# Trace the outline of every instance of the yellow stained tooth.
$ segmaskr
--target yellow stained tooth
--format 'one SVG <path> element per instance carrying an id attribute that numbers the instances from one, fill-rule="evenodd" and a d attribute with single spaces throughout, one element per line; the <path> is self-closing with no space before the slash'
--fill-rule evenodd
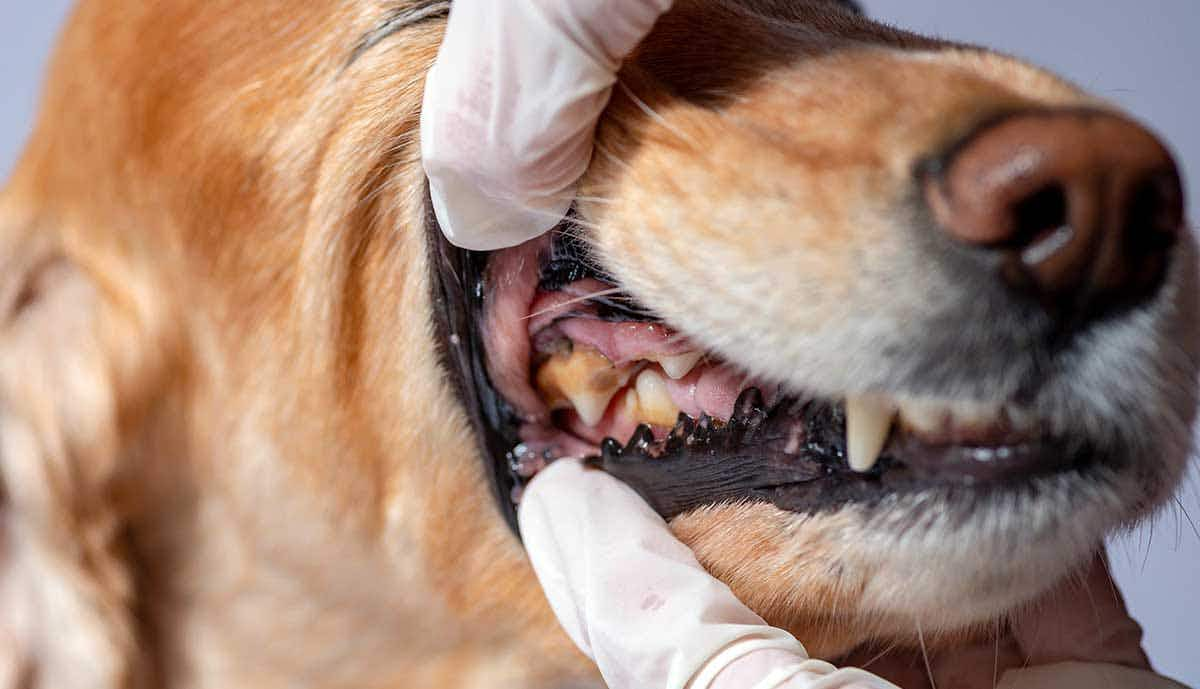
<path id="1" fill-rule="evenodd" d="M 659 357 L 657 360 L 665 373 L 672 379 L 678 380 L 689 374 L 703 356 L 703 352 L 699 351 L 693 351 L 676 355 Z"/>
<path id="2" fill-rule="evenodd" d="M 671 426 L 676 422 L 680 410 L 674 403 L 669 395 L 666 382 L 656 371 L 647 368 L 638 377 L 635 386 L 639 404 L 640 412 L 638 420 L 649 424 L 661 426 Z"/>
<path id="3" fill-rule="evenodd" d="M 896 411 L 894 404 L 888 400 L 874 395 L 850 396 L 845 402 L 846 412 L 847 460 L 852 470 L 859 472 L 869 471 L 876 463 L 888 436 Z"/>
<path id="4" fill-rule="evenodd" d="M 617 392 L 626 385 L 635 369 L 634 365 L 615 367 L 610 360 L 594 348 L 577 346 L 568 354 L 556 354 L 540 367 L 535 376 L 535 383 L 543 398 L 552 409 L 574 408 L 586 425 L 594 426 L 601 420 L 610 401 Z"/>
<path id="5" fill-rule="evenodd" d="M 633 421 L 637 421 L 640 414 L 640 401 L 636 389 L 627 389 L 622 400 L 624 417 Z"/>

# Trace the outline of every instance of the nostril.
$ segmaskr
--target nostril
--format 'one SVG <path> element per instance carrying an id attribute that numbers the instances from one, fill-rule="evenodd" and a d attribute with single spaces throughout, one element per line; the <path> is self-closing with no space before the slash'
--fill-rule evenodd
<path id="1" fill-rule="evenodd" d="M 1027 264 L 1041 263 L 1059 250 L 1069 242 L 1072 232 L 1069 226 L 1068 204 L 1066 191 L 1061 185 L 1052 184 L 1042 188 L 1023 200 L 1017 202 L 1012 210 L 1014 230 L 1012 238 L 1007 244 L 1012 248 L 1020 250 L 1023 262 Z"/>
<path id="2" fill-rule="evenodd" d="M 1087 110 L 1047 110 L 1020 112 L 989 121 L 919 173 L 925 201 L 940 229 L 949 237 L 995 259 L 979 264 L 991 266 L 1008 287 L 1036 300 L 1063 323 L 1076 324 L 1149 297 L 1163 281 L 1171 250 L 1183 224 L 1182 187 L 1172 157 L 1155 137 L 1136 123 L 1109 113 Z"/>

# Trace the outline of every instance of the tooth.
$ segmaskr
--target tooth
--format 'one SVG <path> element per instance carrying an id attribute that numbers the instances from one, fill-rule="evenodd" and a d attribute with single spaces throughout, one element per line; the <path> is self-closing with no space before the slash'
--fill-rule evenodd
<path id="1" fill-rule="evenodd" d="M 627 389 L 623 396 L 622 402 L 623 416 L 627 419 L 633 421 L 637 421 L 639 417 L 640 407 L 640 401 L 636 389 Z"/>
<path id="2" fill-rule="evenodd" d="M 846 403 L 847 460 L 852 470 L 859 472 L 869 471 L 875 464 L 886 440 L 896 413 L 895 407 L 890 401 L 877 396 L 866 395 L 848 397 Z"/>
<path id="3" fill-rule="evenodd" d="M 617 368 L 597 350 L 587 347 L 575 347 L 569 355 L 556 355 L 540 368 L 536 375 L 536 384 L 543 397 L 552 408 L 572 407 L 587 426 L 594 426 L 602 419 L 611 399 L 628 381 L 634 369 L 632 365 Z"/>
<path id="4" fill-rule="evenodd" d="M 941 431 L 947 424 L 949 413 L 945 405 L 933 401 L 909 399 L 899 401 L 899 417 L 904 426 L 925 434 L 935 434 Z"/>
<path id="5" fill-rule="evenodd" d="M 981 402 L 961 401 L 955 401 L 950 404 L 950 409 L 953 426 L 970 429 L 991 427 L 998 421 L 1000 414 L 1000 409 L 998 405 Z"/>
<path id="6" fill-rule="evenodd" d="M 677 420 L 680 410 L 672 400 L 668 392 L 666 382 L 657 372 L 647 368 L 638 376 L 635 387 L 637 394 L 640 409 L 639 420 L 653 425 L 664 426 L 672 426 Z"/>
<path id="7" fill-rule="evenodd" d="M 1015 431 L 1019 433 L 1030 433 L 1036 429 L 1036 416 L 1031 413 L 1027 410 L 1020 408 L 1015 405 L 1007 405 L 1003 411 L 1004 417 Z"/>
<path id="8" fill-rule="evenodd" d="M 603 417 L 613 393 L 579 391 L 574 394 L 566 393 L 574 409 L 586 426 L 595 427 Z"/>
<path id="9" fill-rule="evenodd" d="M 692 351 L 676 355 L 658 357 L 657 361 L 670 379 L 678 380 L 689 374 L 703 356 L 703 351 Z"/>

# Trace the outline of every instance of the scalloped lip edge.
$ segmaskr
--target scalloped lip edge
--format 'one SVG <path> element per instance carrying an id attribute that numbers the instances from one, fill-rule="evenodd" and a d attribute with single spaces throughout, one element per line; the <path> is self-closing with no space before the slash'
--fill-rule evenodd
<path id="1" fill-rule="evenodd" d="M 486 353 L 478 327 L 484 317 L 485 274 L 490 254 L 460 249 L 450 244 L 440 230 L 426 192 L 426 236 L 429 247 L 434 326 L 440 361 L 449 374 L 450 382 L 475 431 L 490 486 L 500 512 L 518 538 L 514 495 L 525 480 L 514 471 L 512 450 L 521 444 L 519 429 L 524 420 L 510 402 L 500 395 L 487 374 Z M 835 509 L 849 502 L 874 503 L 900 489 L 915 491 L 946 485 L 919 478 L 891 481 L 892 489 L 882 491 L 884 470 L 896 468 L 887 450 L 874 471 L 858 474 L 825 466 L 819 481 L 790 479 L 747 486 L 737 494 L 695 496 L 689 501 L 655 494 L 653 488 L 638 490 L 666 518 L 674 509 L 668 503 L 673 501 L 694 506 L 732 500 L 770 502 L 787 511 L 806 513 Z M 1082 467 L 1098 457 L 1085 448 L 1071 453 L 1062 468 Z M 627 471 L 606 467 L 613 474 L 634 484 Z M 840 435 L 832 435 L 827 447 L 836 448 L 837 438 L 844 444 L 844 423 Z M 594 465 L 603 465 L 603 451 L 601 447 L 590 461 Z M 902 478 L 901 472 L 889 471 L 887 476 Z M 690 473 L 697 471 L 695 466 L 683 467 Z M 764 457 L 750 457 L 761 463 Z"/>

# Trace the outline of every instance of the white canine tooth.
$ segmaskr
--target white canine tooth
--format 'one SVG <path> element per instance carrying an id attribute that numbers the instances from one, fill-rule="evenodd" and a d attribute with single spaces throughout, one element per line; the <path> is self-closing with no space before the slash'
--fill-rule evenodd
<path id="1" fill-rule="evenodd" d="M 896 411 L 894 404 L 883 398 L 872 395 L 848 396 L 846 403 L 847 458 L 852 470 L 859 472 L 869 471 L 876 463 L 888 436 Z"/>
<path id="2" fill-rule="evenodd" d="M 651 369 L 646 369 L 638 376 L 635 386 L 640 409 L 639 420 L 653 425 L 670 426 L 676 422 L 680 410 L 670 397 L 665 380 L 655 371 Z"/>
<path id="3" fill-rule="evenodd" d="M 689 374 L 703 356 L 703 351 L 692 351 L 676 355 L 658 357 L 658 362 L 664 371 L 671 379 L 678 380 Z"/>

